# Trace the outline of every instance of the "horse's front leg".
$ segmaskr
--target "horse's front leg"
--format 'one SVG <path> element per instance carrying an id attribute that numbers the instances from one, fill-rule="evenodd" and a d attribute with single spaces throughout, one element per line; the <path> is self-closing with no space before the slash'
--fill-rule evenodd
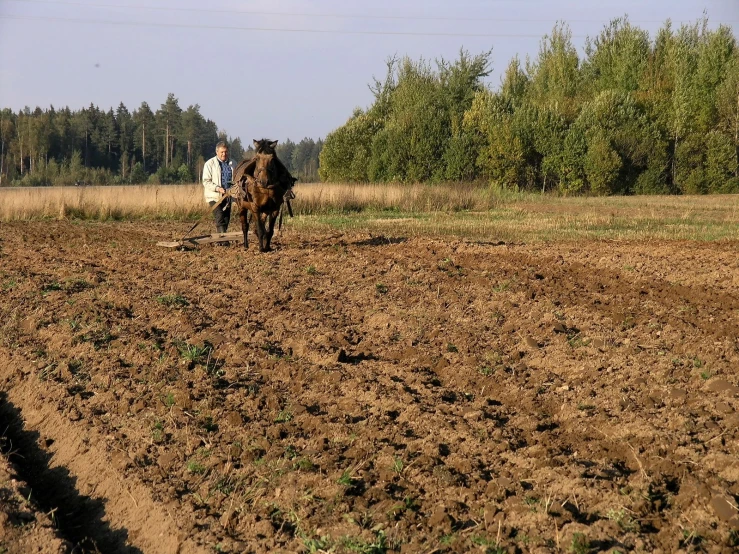
<path id="1" fill-rule="evenodd" d="M 260 213 L 255 216 L 255 220 L 256 218 L 257 233 L 259 241 L 259 247 L 261 253 L 266 251 L 266 240 L 267 232 L 265 228 L 265 220 L 266 214 Z"/>
<path id="2" fill-rule="evenodd" d="M 248 240 L 249 220 L 249 216 L 251 212 L 244 206 L 242 206 L 239 214 L 240 218 L 242 231 L 243 235 L 243 243 L 244 249 L 248 249 Z"/>
<path id="3" fill-rule="evenodd" d="M 269 251 L 271 250 L 271 240 L 273 236 L 274 230 L 274 226 L 279 212 L 271 212 L 268 217 L 268 227 L 266 231 L 267 236 L 266 237 L 266 250 Z"/>

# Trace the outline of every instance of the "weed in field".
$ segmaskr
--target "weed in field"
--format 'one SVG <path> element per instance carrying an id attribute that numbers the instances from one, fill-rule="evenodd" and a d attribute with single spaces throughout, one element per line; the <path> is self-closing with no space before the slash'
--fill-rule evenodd
<path id="1" fill-rule="evenodd" d="M 43 294 L 53 291 L 58 291 L 63 290 L 63 286 L 60 282 L 53 281 L 53 282 L 42 285 L 41 289 Z"/>
<path id="2" fill-rule="evenodd" d="M 353 487 L 356 483 L 355 479 L 352 478 L 350 470 L 346 469 L 342 474 L 337 481 L 337 483 L 343 486 L 348 487 Z"/>
<path id="3" fill-rule="evenodd" d="M 386 294 L 389 290 L 387 286 L 381 283 L 376 283 L 375 287 L 377 294 L 381 294 L 382 295 Z"/>
<path id="4" fill-rule="evenodd" d="M 574 554 L 588 554 L 590 551 L 590 544 L 587 538 L 584 534 L 580 533 L 574 533 L 569 547 L 568 551 Z"/>
<path id="5" fill-rule="evenodd" d="M 164 397 L 163 402 L 166 407 L 169 408 L 173 407 L 175 404 L 175 398 L 174 394 L 170 392 Z"/>
<path id="6" fill-rule="evenodd" d="M 693 367 L 697 369 L 703 367 L 704 363 L 704 361 L 697 357 L 694 357 L 692 361 Z"/>
<path id="7" fill-rule="evenodd" d="M 624 331 L 632 329 L 637 325 L 633 316 L 630 315 L 625 317 L 623 321 L 621 323 L 621 330 Z"/>
<path id="8" fill-rule="evenodd" d="M 330 536 L 324 536 L 317 538 L 311 538 L 307 537 L 303 538 L 303 544 L 306 550 L 309 554 L 313 554 L 321 552 L 327 552 L 332 548 L 333 542 Z"/>
<path id="9" fill-rule="evenodd" d="M 616 523 L 626 532 L 638 530 L 638 525 L 627 511 L 623 508 L 619 509 L 609 509 L 605 516 Z"/>
<path id="10" fill-rule="evenodd" d="M 684 548 L 692 546 L 696 547 L 703 542 L 703 538 L 696 529 L 682 528 L 682 540 L 680 540 L 680 547 Z"/>
<path id="11" fill-rule="evenodd" d="M 309 265 L 305 270 L 308 275 L 314 275 L 318 272 L 317 271 L 314 265 Z"/>
<path id="12" fill-rule="evenodd" d="M 587 346 L 591 343 L 589 339 L 583 339 L 579 332 L 568 338 L 568 344 L 572 349 L 576 349 L 582 347 Z"/>
<path id="13" fill-rule="evenodd" d="M 206 344 L 202 346 L 192 345 L 185 343 L 179 343 L 177 346 L 179 352 L 184 362 L 188 362 L 191 366 L 202 362 L 209 356 L 212 348 L 210 345 Z"/>
<path id="14" fill-rule="evenodd" d="M 389 546 L 384 531 L 378 530 L 375 534 L 373 541 L 367 541 L 358 537 L 350 537 L 346 536 L 341 538 L 340 542 L 341 546 L 349 552 L 355 552 L 361 554 L 384 554 L 387 550 Z"/>
<path id="15" fill-rule="evenodd" d="M 16 286 L 18 282 L 15 278 L 11 278 L 4 281 L 2 285 L 2 289 L 6 291 L 10 290 Z"/>
<path id="16" fill-rule="evenodd" d="M 314 470 L 316 466 L 313 463 L 309 458 L 301 458 L 293 465 L 296 470 L 306 471 L 310 471 Z"/>
<path id="17" fill-rule="evenodd" d="M 153 442 L 158 443 L 164 442 L 165 437 L 164 430 L 164 424 L 160 421 L 156 421 L 152 428 L 152 438 Z"/>
<path id="18" fill-rule="evenodd" d="M 493 375 L 494 371 L 494 369 L 488 366 L 480 366 L 482 367 L 478 368 L 478 373 L 486 377 Z"/>
<path id="19" fill-rule="evenodd" d="M 192 460 L 187 463 L 187 469 L 190 473 L 197 474 L 201 475 L 205 473 L 206 469 L 204 465 L 197 461 Z"/>
<path id="20" fill-rule="evenodd" d="M 458 352 L 458 347 L 455 345 L 451 343 L 448 343 L 446 348 L 447 352 L 451 352 L 455 353 Z"/>
<path id="21" fill-rule="evenodd" d="M 500 293 L 505 291 L 509 289 L 511 283 L 508 279 L 496 285 L 491 289 L 495 293 Z"/>
<path id="22" fill-rule="evenodd" d="M 78 318 L 74 317 L 76 318 L 64 320 L 69 326 L 70 328 L 73 332 L 78 331 L 81 327 L 81 323 Z"/>
<path id="23" fill-rule="evenodd" d="M 185 297 L 180 294 L 170 294 L 156 297 L 157 302 L 165 306 L 170 307 L 179 308 L 188 306 L 190 303 Z"/>
<path id="24" fill-rule="evenodd" d="M 507 552 L 503 547 L 499 546 L 498 542 L 494 539 L 490 539 L 482 535 L 473 535 L 470 540 L 475 546 L 485 547 L 484 554 L 504 554 Z"/>
<path id="25" fill-rule="evenodd" d="M 398 474 L 401 474 L 404 468 L 404 464 L 402 458 L 395 456 L 393 462 L 392 467 L 392 471 Z"/>
<path id="26" fill-rule="evenodd" d="M 293 415 L 289 409 L 284 409 L 279 412 L 276 417 L 274 421 L 276 423 L 286 423 L 292 420 Z"/>

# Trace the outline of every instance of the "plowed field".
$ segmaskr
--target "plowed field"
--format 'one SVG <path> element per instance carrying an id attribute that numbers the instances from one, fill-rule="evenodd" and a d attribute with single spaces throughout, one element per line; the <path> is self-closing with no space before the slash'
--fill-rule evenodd
<path id="1" fill-rule="evenodd" d="M 15 477 L 32 489 L 28 513 L 47 514 L 57 527 L 45 553 L 63 551 L 71 543 L 80 551 L 109 553 L 280 552 L 736 552 L 739 544 L 739 251 L 736 242 L 586 242 L 515 244 L 332 232 L 288 232 L 276 237 L 274 253 L 210 246 L 184 252 L 154 246 L 182 231 L 176 223 L 77 223 L 63 222 L 3 223 L 0 232 L 0 416 Z M 22 521 L 1 515 L 1 547 L 21 553 Z"/>

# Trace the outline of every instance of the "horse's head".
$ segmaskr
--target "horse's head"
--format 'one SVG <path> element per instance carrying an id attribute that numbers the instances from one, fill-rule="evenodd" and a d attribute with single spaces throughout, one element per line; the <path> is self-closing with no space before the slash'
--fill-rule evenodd
<path id="1" fill-rule="evenodd" d="M 275 149 L 278 143 L 277 140 L 264 139 L 258 140 L 254 139 L 253 142 L 254 147 L 257 154 L 261 153 L 266 154 L 275 154 Z"/>
<path id="2" fill-rule="evenodd" d="M 271 141 L 268 139 L 262 139 L 258 141 L 254 139 L 253 143 L 255 148 L 255 158 L 254 156 L 255 165 L 253 175 L 254 178 L 260 186 L 265 187 L 275 183 L 277 179 L 276 168 L 274 161 L 275 157 L 275 148 L 278 141 Z"/>

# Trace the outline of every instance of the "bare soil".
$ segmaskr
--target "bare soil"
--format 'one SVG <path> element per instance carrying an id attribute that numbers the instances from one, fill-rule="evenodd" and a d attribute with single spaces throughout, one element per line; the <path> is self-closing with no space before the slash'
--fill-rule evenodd
<path id="1" fill-rule="evenodd" d="M 0 462 L 0 552 L 11 554 L 18 554 L 32 552 L 47 554 L 69 554 L 72 550 L 72 545 L 67 541 L 59 538 L 53 523 L 54 512 L 44 513 L 39 511 L 32 500 L 33 491 L 25 482 L 19 479 L 6 457 L 1 457 Z M 3 440 L 3 447 L 11 449 L 12 445 Z"/>
<path id="2" fill-rule="evenodd" d="M 31 488 L 43 491 L 36 510 L 44 514 L 55 504 L 56 542 L 74 544 L 80 552 L 182 553 L 205 552 L 736 552 L 739 545 L 739 261 L 737 243 L 609 242 L 510 244 L 329 232 L 306 234 L 289 230 L 276 237 L 274 253 L 210 246 L 184 252 L 153 246 L 187 230 L 183 224 L 38 222 L 0 226 L 0 416 L 18 439 L 20 451 L 11 460 Z M 2 522 L 3 544 L 23 540 L 10 516 Z"/>

